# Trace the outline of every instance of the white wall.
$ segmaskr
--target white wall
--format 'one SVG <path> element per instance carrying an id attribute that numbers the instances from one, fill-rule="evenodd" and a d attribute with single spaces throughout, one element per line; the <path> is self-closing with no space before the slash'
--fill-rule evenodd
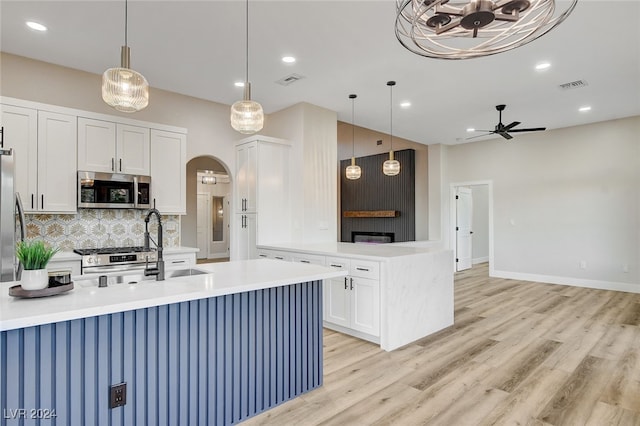
<path id="1" fill-rule="evenodd" d="M 300 103 L 270 115 L 269 120 L 265 122 L 265 130 L 269 135 L 291 141 L 292 145 L 292 174 L 291 179 L 292 219 L 292 230 L 293 242 L 334 242 L 337 237 L 337 178 L 336 169 L 337 147 L 337 116 L 335 112 L 306 103 Z"/>
<path id="2" fill-rule="evenodd" d="M 493 180 L 494 244 L 494 262 L 491 266 L 494 276 L 499 276 L 640 292 L 640 142 L 640 116 L 623 119 L 538 133 L 520 134 L 510 142 L 500 139 L 446 147 L 446 189 L 453 182 Z M 442 229 L 449 230 L 449 221 L 445 215 Z M 583 260 L 586 268 L 579 267 Z"/>

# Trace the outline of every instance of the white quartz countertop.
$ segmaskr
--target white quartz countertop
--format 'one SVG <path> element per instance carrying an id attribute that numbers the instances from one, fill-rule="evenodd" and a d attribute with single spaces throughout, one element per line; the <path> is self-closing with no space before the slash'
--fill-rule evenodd
<path id="1" fill-rule="evenodd" d="M 12 282 L 0 284 L 0 331 L 131 310 L 148 307 L 168 304 L 276 287 L 297 283 L 346 276 L 346 271 L 337 271 L 332 268 L 314 265 L 284 262 L 268 259 L 260 259 L 195 265 L 194 269 L 206 270 L 209 274 L 173 278 L 162 281 L 143 281 L 137 284 L 112 284 L 105 288 L 94 286 L 84 287 L 78 279 L 74 284 L 74 289 L 55 296 L 28 299 L 11 297 L 8 293 L 10 287 L 20 283 Z"/>
<path id="2" fill-rule="evenodd" d="M 326 243 L 302 244 L 293 243 L 289 244 L 263 245 L 257 247 L 260 249 L 268 249 L 284 251 L 301 252 L 325 255 L 343 255 L 353 257 L 369 259 L 384 260 L 390 258 L 411 255 L 426 253 L 438 253 L 445 250 L 439 247 L 403 246 L 392 244 L 368 244 L 336 242 L 328 242 Z"/>

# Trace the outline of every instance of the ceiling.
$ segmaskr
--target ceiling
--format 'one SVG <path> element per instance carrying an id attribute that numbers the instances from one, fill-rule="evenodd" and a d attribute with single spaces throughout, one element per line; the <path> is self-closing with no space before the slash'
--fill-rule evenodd
<path id="1" fill-rule="evenodd" d="M 471 135 L 466 128 L 492 129 L 497 122 L 496 104 L 508 104 L 502 122 L 521 121 L 521 127 L 560 128 L 636 115 L 640 115 L 640 0 L 612 1 L 581 0 L 566 21 L 542 38 L 515 50 L 488 57 L 456 61 L 430 59 L 413 54 L 401 46 L 394 34 L 395 0 L 364 1 L 283 1 L 251 0 L 250 5 L 250 77 L 253 99 L 261 103 L 267 115 L 302 101 L 337 111 L 339 121 L 352 122 L 350 93 L 356 93 L 355 124 L 388 133 L 390 126 L 390 98 L 387 80 L 397 81 L 393 94 L 393 135 L 422 143 L 462 144 Z M 152 87 L 231 105 L 242 97 L 242 89 L 234 86 L 235 81 L 244 81 L 245 1 L 160 1 L 130 0 L 128 42 L 132 52 L 131 67 L 144 75 Z M 2 51 L 98 74 L 120 63 L 120 46 L 124 44 L 124 1 L 0 1 Z M 36 20 L 50 29 L 44 34 L 26 28 L 25 20 Z M 305 77 L 286 87 L 275 81 L 294 73 Z M 563 90 L 558 85 L 579 80 L 586 81 L 586 87 Z M 535 64 L 548 60 L 552 66 L 544 72 L 534 70 Z M 280 59 L 286 54 L 298 58 L 294 64 L 285 64 Z M 592 110 L 582 114 L 577 108 L 589 104 Z M 398 106 L 403 101 L 411 102 L 409 109 Z M 567 2 L 559 2 L 558 7 L 566 8 Z"/>

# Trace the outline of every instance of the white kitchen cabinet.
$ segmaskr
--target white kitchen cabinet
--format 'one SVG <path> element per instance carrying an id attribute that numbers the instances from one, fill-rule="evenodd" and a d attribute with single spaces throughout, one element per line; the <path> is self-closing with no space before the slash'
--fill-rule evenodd
<path id="1" fill-rule="evenodd" d="M 325 321 L 376 337 L 380 336 L 380 296 L 379 263 L 354 259 L 326 257 L 326 265 L 331 267 L 349 271 L 349 276 L 330 280 L 325 287 Z"/>
<path id="2" fill-rule="evenodd" d="M 9 105 L 1 105 L 1 111 L 0 124 L 3 128 L 3 138 L 5 150 L 11 147 L 14 151 L 15 183 L 15 191 L 19 193 L 25 209 L 29 211 L 36 211 L 37 188 L 38 134 L 37 129 L 38 123 L 37 110 Z"/>
<path id="3" fill-rule="evenodd" d="M 254 213 L 245 213 L 241 214 L 235 214 L 235 221 L 234 226 L 237 231 L 236 259 L 240 260 L 251 259 L 255 259 L 259 257 L 256 245 L 257 227 L 257 215 Z"/>
<path id="4" fill-rule="evenodd" d="M 151 146 L 150 151 L 152 199 L 152 205 L 163 214 L 186 214 L 186 134 L 180 133 L 151 129 Z"/>
<path id="5" fill-rule="evenodd" d="M 165 268 L 190 267 L 196 266 L 196 256 L 195 252 L 185 253 L 169 253 L 163 252 L 163 259 L 165 262 Z"/>
<path id="6" fill-rule="evenodd" d="M 38 153 L 37 168 L 38 168 L 36 205 L 39 212 L 60 213 L 77 213 L 77 163 L 75 154 L 77 149 L 77 120 L 75 116 L 44 111 L 38 111 Z M 32 205 L 24 201 L 26 211 L 26 205 Z"/>
<path id="7" fill-rule="evenodd" d="M 251 236 L 252 244 L 265 244 L 286 241 L 290 240 L 291 230 L 291 222 L 289 184 L 290 145 L 287 141 L 263 136 L 254 136 L 240 141 L 236 147 L 236 175 L 234 191 L 234 202 L 236 215 L 251 215 L 256 224 L 253 230 L 256 234 Z M 233 260 L 241 260 L 257 257 L 257 250 L 254 246 L 249 250 L 244 246 L 247 242 L 246 229 L 238 226 L 242 224 L 242 219 L 236 218 L 232 232 L 233 237 L 231 251 Z"/>
<path id="8" fill-rule="evenodd" d="M 4 134 L 5 147 L 15 148 L 15 161 L 16 190 L 20 195 L 26 213 L 46 212 L 51 213 L 73 213 L 77 212 L 76 188 L 77 184 L 76 171 L 76 135 L 76 117 L 74 116 L 2 104 L 2 125 L 5 129 Z"/>
<path id="9" fill-rule="evenodd" d="M 236 212 L 255 212 L 257 201 L 257 188 L 258 166 L 257 162 L 258 144 L 257 140 L 252 142 L 239 145 L 236 150 L 236 164 L 237 168 L 236 183 Z"/>
<path id="10" fill-rule="evenodd" d="M 84 171 L 146 175 L 150 175 L 150 132 L 149 128 L 79 117 L 78 122 L 78 169 Z"/>

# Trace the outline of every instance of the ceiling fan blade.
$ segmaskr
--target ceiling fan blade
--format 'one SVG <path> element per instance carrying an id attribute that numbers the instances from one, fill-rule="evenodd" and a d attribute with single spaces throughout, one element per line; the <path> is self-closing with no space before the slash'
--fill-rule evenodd
<path id="1" fill-rule="evenodd" d="M 506 132 L 498 132 L 498 134 L 502 136 L 504 138 L 508 140 L 514 138 Z"/>
<path id="2" fill-rule="evenodd" d="M 541 127 L 539 128 L 532 128 L 518 129 L 510 130 L 511 133 L 516 132 L 524 132 L 539 131 L 543 131 L 547 129 L 545 127 Z"/>
<path id="3" fill-rule="evenodd" d="M 484 134 L 474 136 L 466 138 L 464 139 L 467 140 L 473 139 L 477 138 L 492 135 L 490 134 L 496 133 L 491 131 L 491 132 Z"/>
<path id="4" fill-rule="evenodd" d="M 508 125 L 503 127 L 503 131 L 508 131 L 512 128 L 522 123 L 515 121 Z"/>
<path id="5" fill-rule="evenodd" d="M 496 131 L 494 130 L 488 130 L 476 129 L 472 131 L 477 132 L 481 132 L 492 133 L 496 133 Z"/>

